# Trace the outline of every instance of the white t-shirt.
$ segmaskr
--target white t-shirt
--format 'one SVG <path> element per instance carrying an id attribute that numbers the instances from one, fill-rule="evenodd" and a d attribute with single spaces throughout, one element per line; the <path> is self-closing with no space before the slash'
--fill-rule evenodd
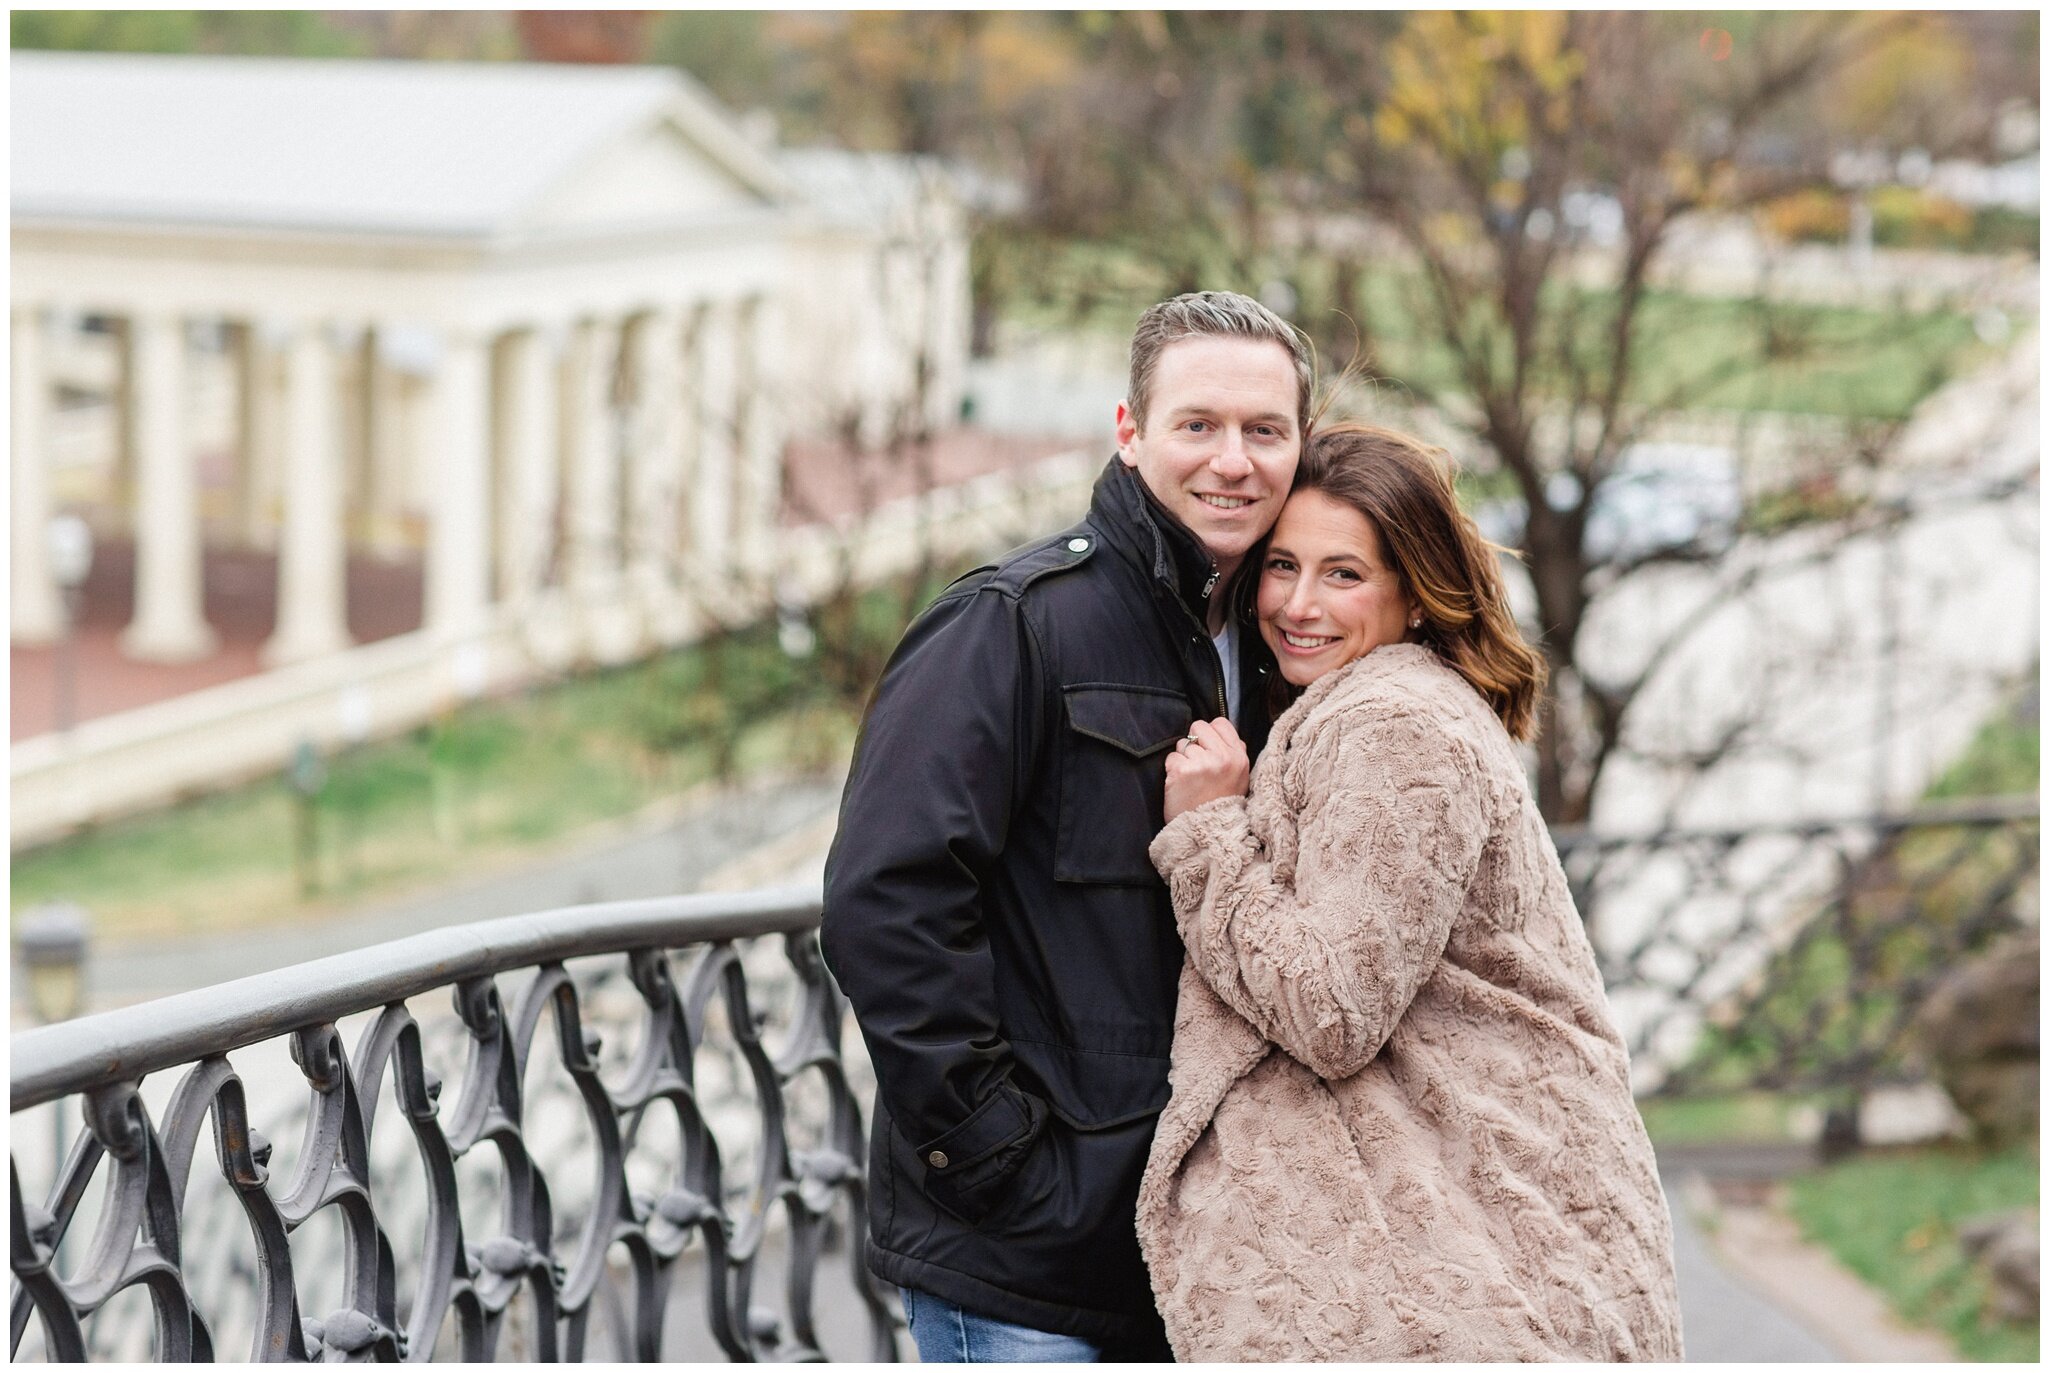
<path id="1" fill-rule="evenodd" d="M 1237 630 L 1236 621 L 1228 619 L 1224 630 L 1212 639 L 1221 661 L 1229 716 L 1236 727 L 1240 717 L 1240 678 L 1238 656 L 1236 652 Z"/>

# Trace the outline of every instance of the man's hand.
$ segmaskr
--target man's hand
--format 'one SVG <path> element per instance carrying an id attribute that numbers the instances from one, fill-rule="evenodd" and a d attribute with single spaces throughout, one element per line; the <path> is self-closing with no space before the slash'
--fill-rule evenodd
<path id="1" fill-rule="evenodd" d="M 1189 736 L 1178 743 L 1166 760 L 1165 821 L 1171 821 L 1181 814 L 1216 799 L 1247 794 L 1250 775 L 1249 753 L 1229 719 L 1222 716 L 1212 721 L 1192 723 Z"/>

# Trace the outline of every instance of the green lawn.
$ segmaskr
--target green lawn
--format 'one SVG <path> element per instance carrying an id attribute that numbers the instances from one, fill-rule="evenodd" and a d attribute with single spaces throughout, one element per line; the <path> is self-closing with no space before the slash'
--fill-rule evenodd
<path id="1" fill-rule="evenodd" d="M 1764 302 L 1653 291 L 1647 294 L 1634 327 L 1639 344 L 1628 399 L 1660 408 L 1782 412 L 1856 419 L 1898 419 L 1947 378 L 1971 367 L 1984 352 L 1966 315 L 1945 310 L 1923 313 Z M 1377 345 L 1376 362 L 1389 373 L 1444 392 L 1464 390 L 1452 352 L 1422 325 L 1429 300 L 1415 275 L 1390 268 L 1367 275 L 1360 303 Z M 1571 332 L 1583 365 L 1597 370 L 1614 311 L 1613 294 L 1555 288 L 1549 297 L 1555 320 L 1578 316 Z M 1562 397 L 1570 390 L 1567 376 L 1540 374 L 1533 379 L 1539 393 Z"/>
<path id="2" fill-rule="evenodd" d="M 1964 1356 L 1973 1360 L 2035 1363 L 2039 1354 L 2039 1323 L 2005 1324 L 1993 1320 L 1986 1309 L 1986 1283 L 1957 1245 L 1959 1223 L 1992 1212 L 2038 1204 L 2038 1148 L 2034 1142 L 1992 1154 L 1951 1146 L 1860 1156 L 1793 1179 L 1789 1186 L 1791 1212 L 1807 1236 L 1833 1253 L 1845 1266 L 1883 1293 L 1904 1319 L 1945 1332 Z"/>
<path id="3" fill-rule="evenodd" d="M 819 654 L 800 663 L 783 656 L 768 625 L 623 668 L 586 674 L 458 711 L 398 738 L 364 745 L 325 760 L 326 778 L 313 811 L 314 863 L 299 862 L 302 804 L 278 777 L 102 827 L 13 856 L 11 901 L 14 909 L 57 898 L 83 903 L 100 937 L 222 929 L 317 916 L 381 894 L 491 865 L 719 779 L 773 772 L 818 772 L 842 765 L 852 747 L 864 686 L 903 628 L 907 587 L 877 591 L 822 614 Z"/>
<path id="4" fill-rule="evenodd" d="M 398 739 L 367 745 L 330 760 L 328 778 L 314 809 L 313 890 L 299 861 L 300 802 L 279 779 L 255 783 L 15 855 L 12 894 L 14 908 L 58 898 L 79 901 L 92 913 L 96 934 L 113 937 L 235 927 L 290 919 L 492 863 L 714 779 L 716 748 L 697 742 L 656 749 L 635 736 L 633 710 L 652 708 L 654 673 L 647 669 L 576 680 L 549 692 L 484 704 Z M 771 714 L 738 730 L 734 770 L 738 773 L 826 766 L 845 755 L 855 725 L 851 711 L 820 708 Z M 690 711 L 686 698 L 670 702 L 678 717 Z"/>
<path id="5" fill-rule="evenodd" d="M 1783 304 L 1653 291 L 1645 301 L 1635 327 L 1640 346 L 1629 399 L 1663 408 L 1779 412 L 1883 420 L 1900 418 L 1942 381 L 1969 369 L 1987 353 L 1966 314 Z M 1099 331 L 1123 339 L 1141 310 L 1173 289 L 1165 270 L 1140 247 L 1094 242 L 1057 243 L 987 234 L 977 250 L 1017 254 L 1022 264 L 1003 274 L 1018 284 L 1001 303 L 1005 320 L 1034 329 Z M 1332 312 L 1339 308 L 1365 328 L 1378 374 L 1451 394 L 1464 390 L 1453 355 L 1424 324 L 1434 309 L 1420 274 L 1396 264 L 1370 265 L 1361 273 L 1356 299 L 1339 300 L 1330 263 L 1266 263 L 1254 276 L 1291 280 L 1300 294 L 1299 321 L 1327 339 L 1350 337 L 1350 329 Z M 1597 358 L 1612 315 L 1614 294 L 1553 287 L 1547 316 L 1573 337 L 1583 361 Z M 1533 379 L 1539 394 L 1565 395 L 1566 378 L 1540 375 Z M 1212 281 L 1238 289 L 1257 289 L 1221 263 Z"/>
<path id="6" fill-rule="evenodd" d="M 1983 796 L 2025 794 L 2038 790 L 2040 775 L 2040 725 L 2031 700 L 2025 709 L 2005 709 L 1985 723 L 1961 756 L 1935 781 L 1926 794 L 1931 801 Z"/>
<path id="7" fill-rule="evenodd" d="M 1805 1106 L 1821 1106 L 1821 1098 L 1765 1092 L 1747 1092 L 1713 1096 L 1673 1098 L 1652 1097 L 1638 1103 L 1647 1131 L 1655 1145 L 1726 1144 L 1780 1144 L 1796 1142 L 1795 1115 Z"/>

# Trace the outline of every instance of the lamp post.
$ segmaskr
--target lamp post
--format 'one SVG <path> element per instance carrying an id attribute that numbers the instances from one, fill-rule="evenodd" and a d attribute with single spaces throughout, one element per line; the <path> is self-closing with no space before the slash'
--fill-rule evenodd
<path id="1" fill-rule="evenodd" d="M 76 629 L 84 583 L 89 572 L 94 554 L 92 531 L 84 519 L 71 513 L 53 517 L 46 526 L 46 543 L 52 573 L 60 589 L 64 610 L 63 627 L 56 658 L 57 679 L 56 728 L 60 733 L 69 731 L 76 718 Z"/>
<path id="2" fill-rule="evenodd" d="M 39 1023 L 46 1025 L 77 1016 L 84 1007 L 84 968 L 89 940 L 89 919 L 84 908 L 72 902 L 53 902 L 30 908 L 16 922 L 16 952 L 25 971 L 30 1010 Z M 62 1170 L 66 1145 L 64 1116 L 60 1102 L 54 1117 L 55 1167 Z"/>
<path id="3" fill-rule="evenodd" d="M 809 621 L 804 603 L 794 597 L 778 596 L 776 604 L 777 634 L 779 647 L 786 657 L 794 661 L 800 661 L 811 656 L 817 645 L 817 636 Z"/>
<path id="4" fill-rule="evenodd" d="M 316 808 L 320 792 L 326 783 L 326 769 L 311 738 L 302 738 L 295 751 L 287 773 L 287 782 L 295 797 L 298 818 L 296 851 L 301 896 L 310 898 L 319 888 Z"/>

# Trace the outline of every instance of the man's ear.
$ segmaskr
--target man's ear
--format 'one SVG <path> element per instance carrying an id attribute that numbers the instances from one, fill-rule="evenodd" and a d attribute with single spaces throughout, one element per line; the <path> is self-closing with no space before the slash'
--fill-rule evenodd
<path id="1" fill-rule="evenodd" d="M 1137 467 L 1137 457 L 1131 446 L 1140 433 L 1139 427 L 1126 401 L 1120 400 L 1116 408 L 1115 425 L 1119 457 L 1127 466 Z"/>

